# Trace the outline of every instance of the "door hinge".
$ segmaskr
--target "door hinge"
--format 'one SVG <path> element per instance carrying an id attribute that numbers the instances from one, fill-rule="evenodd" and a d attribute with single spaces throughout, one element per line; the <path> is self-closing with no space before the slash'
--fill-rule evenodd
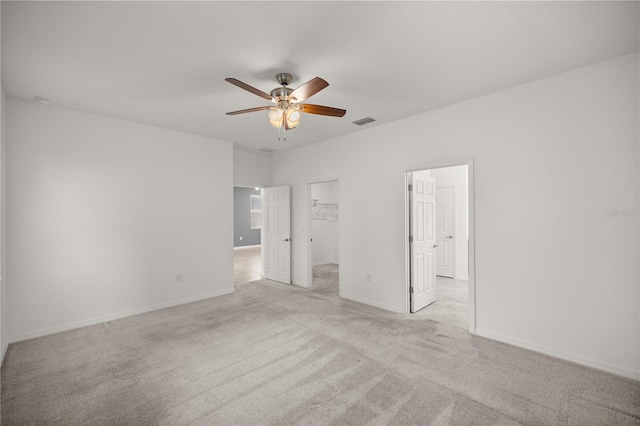
<path id="1" fill-rule="evenodd" d="M 410 293 L 413 293 L 413 288 L 414 287 L 410 286 Z"/>
<path id="2" fill-rule="evenodd" d="M 414 185 L 410 184 L 408 186 L 408 191 L 412 191 L 413 190 L 413 186 Z"/>
<path id="3" fill-rule="evenodd" d="M 413 236 L 409 236 L 409 242 L 412 243 L 413 241 Z"/>

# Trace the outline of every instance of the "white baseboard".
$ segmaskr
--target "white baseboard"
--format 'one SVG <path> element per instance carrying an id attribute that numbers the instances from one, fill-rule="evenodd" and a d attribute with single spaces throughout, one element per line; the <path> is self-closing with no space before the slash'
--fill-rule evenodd
<path id="1" fill-rule="evenodd" d="M 403 313 L 403 310 L 399 307 L 394 306 L 383 303 L 365 298 L 360 297 L 351 295 L 341 292 L 339 293 L 340 297 L 379 308 L 389 311 L 397 313 Z"/>
<path id="2" fill-rule="evenodd" d="M 226 289 L 204 294 L 162 303 L 155 305 L 105 315 L 39 330 L 29 332 L 10 337 L 9 343 L 14 343 L 26 340 L 80 328 L 122 318 L 171 307 L 229 294 L 235 292 L 235 287 L 231 287 L 230 289 Z"/>
<path id="3" fill-rule="evenodd" d="M 616 365 L 553 348 L 505 335 L 488 330 L 476 328 L 476 335 L 526 349 L 530 350 L 592 368 L 621 376 L 635 380 L 640 381 L 640 371 L 621 366 Z"/>
<path id="4" fill-rule="evenodd" d="M 234 250 L 246 249 L 262 247 L 261 246 L 259 243 L 258 245 L 254 245 L 240 246 L 234 246 Z"/>

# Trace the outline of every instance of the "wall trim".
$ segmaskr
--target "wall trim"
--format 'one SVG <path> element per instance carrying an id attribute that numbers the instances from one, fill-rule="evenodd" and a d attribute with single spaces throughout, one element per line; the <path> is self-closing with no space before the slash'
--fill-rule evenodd
<path id="1" fill-rule="evenodd" d="M 640 370 L 635 370 L 625 367 L 597 360 L 543 345 L 538 344 L 522 339 L 516 338 L 499 333 L 484 329 L 476 328 L 476 335 L 486 338 L 533 351 L 578 364 L 638 381 L 640 381 Z"/>
<path id="2" fill-rule="evenodd" d="M 402 314 L 404 310 L 400 307 L 390 305 L 369 299 L 357 296 L 346 294 L 340 291 L 339 297 L 347 299 L 356 302 L 372 306 L 389 311 Z"/>
<path id="3" fill-rule="evenodd" d="M 261 247 L 261 244 L 257 244 L 259 245 L 255 245 L 239 246 L 234 246 L 233 249 L 236 250 L 248 249 L 252 248 L 256 248 Z"/>
<path id="4" fill-rule="evenodd" d="M 77 329 L 110 321 L 166 308 L 190 303 L 202 300 L 233 293 L 235 292 L 235 286 L 231 288 L 181 299 L 175 300 L 154 305 L 105 315 L 88 319 L 43 329 L 20 334 L 9 337 L 9 344 L 66 331 Z"/>

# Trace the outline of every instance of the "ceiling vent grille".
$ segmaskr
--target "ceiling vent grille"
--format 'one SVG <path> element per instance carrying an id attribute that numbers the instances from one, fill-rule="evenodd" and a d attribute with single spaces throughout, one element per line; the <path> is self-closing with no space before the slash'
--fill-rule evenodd
<path id="1" fill-rule="evenodd" d="M 364 117 L 364 118 L 354 121 L 353 120 L 353 124 L 360 126 L 362 126 L 376 121 L 374 118 L 370 117 Z"/>
<path id="2" fill-rule="evenodd" d="M 258 150 L 259 152 L 270 153 L 274 152 L 277 150 L 270 148 L 262 148 Z"/>

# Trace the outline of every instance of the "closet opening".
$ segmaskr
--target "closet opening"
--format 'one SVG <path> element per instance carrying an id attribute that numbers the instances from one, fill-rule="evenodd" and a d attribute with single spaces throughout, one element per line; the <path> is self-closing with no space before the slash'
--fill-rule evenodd
<path id="1" fill-rule="evenodd" d="M 339 297 L 340 239 L 340 200 L 339 181 L 336 179 L 324 181 L 308 183 L 308 209 L 309 249 L 309 288 L 314 292 L 324 296 Z"/>

